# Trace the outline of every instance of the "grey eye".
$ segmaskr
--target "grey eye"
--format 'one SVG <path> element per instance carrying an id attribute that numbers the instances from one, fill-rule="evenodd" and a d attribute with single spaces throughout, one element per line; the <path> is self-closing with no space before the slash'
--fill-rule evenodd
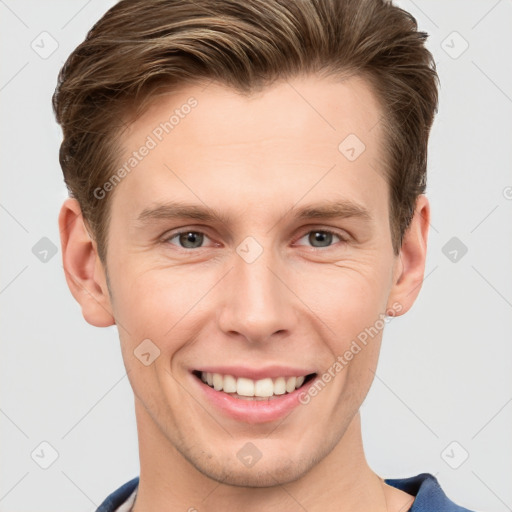
<path id="1" fill-rule="evenodd" d="M 330 247 L 333 243 L 333 237 L 337 238 L 339 242 L 344 240 L 337 234 L 328 230 L 313 230 L 303 236 L 300 240 L 307 238 L 307 243 L 311 245 L 312 247 L 317 248 Z"/>
<path id="2" fill-rule="evenodd" d="M 168 239 L 171 244 L 173 239 L 178 238 L 179 244 L 182 248 L 191 249 L 197 248 L 201 247 L 204 240 L 204 233 L 189 231 L 185 232 L 177 233 Z"/>
<path id="3" fill-rule="evenodd" d="M 325 247 L 331 245 L 333 237 L 332 233 L 324 231 L 313 231 L 309 233 L 308 241 L 314 246 L 317 247 Z M 315 245 L 317 243 L 320 245 Z"/>

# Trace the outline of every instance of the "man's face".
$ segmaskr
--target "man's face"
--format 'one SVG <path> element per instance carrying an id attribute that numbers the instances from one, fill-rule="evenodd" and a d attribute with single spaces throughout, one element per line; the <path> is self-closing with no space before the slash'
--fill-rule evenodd
<path id="1" fill-rule="evenodd" d="M 392 252 L 387 185 L 383 177 L 384 148 L 379 105 L 363 80 L 356 78 L 335 82 L 312 77 L 280 83 L 246 98 L 221 85 L 198 86 L 160 97 L 122 138 L 125 151 L 120 166 L 151 137 L 156 144 L 115 188 L 112 205 L 107 258 L 113 314 L 119 327 L 124 360 L 135 395 L 138 428 L 176 450 L 203 474 L 236 485 L 270 485 L 295 479 L 311 468 L 335 448 L 355 417 L 371 383 L 378 356 L 382 331 L 369 337 L 361 348 L 306 405 L 283 394 L 271 402 L 242 400 L 210 388 L 193 372 L 217 368 L 236 377 L 292 377 L 315 373 L 318 380 L 365 330 L 382 324 L 382 317 L 393 305 L 391 292 L 399 261 Z M 155 129 L 191 98 L 198 101 L 168 133 Z M 174 204 L 214 212 L 214 218 L 167 215 Z M 341 209 L 336 216 L 305 215 L 335 205 Z M 252 467 L 247 456 L 262 456 Z"/>

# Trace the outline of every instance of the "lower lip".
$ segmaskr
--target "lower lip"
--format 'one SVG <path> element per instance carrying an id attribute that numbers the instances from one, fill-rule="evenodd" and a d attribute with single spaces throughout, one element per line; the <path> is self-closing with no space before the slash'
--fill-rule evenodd
<path id="1" fill-rule="evenodd" d="M 314 383 L 317 377 L 314 377 L 300 388 L 290 393 L 286 393 L 270 400 L 247 400 L 236 398 L 228 394 L 221 391 L 217 391 L 203 382 L 196 376 L 191 374 L 192 378 L 202 391 L 209 402 L 210 402 L 224 413 L 238 421 L 255 424 L 275 421 L 285 416 L 298 406 L 301 405 L 299 398 L 301 394 L 307 392 L 308 388 Z"/>

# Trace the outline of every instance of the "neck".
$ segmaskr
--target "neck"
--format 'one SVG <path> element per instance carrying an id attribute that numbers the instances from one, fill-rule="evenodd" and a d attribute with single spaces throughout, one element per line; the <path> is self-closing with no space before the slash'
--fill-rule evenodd
<path id="1" fill-rule="evenodd" d="M 228 510 L 241 510 L 252 512 L 264 510 L 270 512 L 286 510 L 290 511 L 327 512 L 331 511 L 342 512 L 391 512 L 395 510 L 409 510 L 403 507 L 411 503 L 411 496 L 386 485 L 368 466 L 363 451 L 359 412 L 354 418 L 334 449 L 303 475 L 292 481 L 282 483 L 272 476 L 275 484 L 258 487 L 244 487 L 224 484 L 201 472 L 179 452 L 153 421 L 141 403 L 136 398 L 136 411 L 139 439 L 140 473 L 139 485 L 133 511 L 140 512 L 151 510 L 181 510 L 217 512 Z"/>

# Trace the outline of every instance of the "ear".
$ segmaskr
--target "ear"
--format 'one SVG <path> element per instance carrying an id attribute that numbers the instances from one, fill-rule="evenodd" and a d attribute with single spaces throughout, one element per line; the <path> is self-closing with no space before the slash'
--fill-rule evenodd
<path id="1" fill-rule="evenodd" d="M 405 313 L 411 308 L 419 293 L 424 277 L 428 235 L 430 220 L 430 207 L 427 197 L 422 194 L 417 198 L 413 217 L 409 226 L 404 235 L 399 255 L 396 257 L 392 288 L 388 299 L 387 310 L 392 311 L 394 316 L 399 316 Z"/>
<path id="2" fill-rule="evenodd" d="M 95 241 L 91 238 L 85 224 L 78 201 L 72 197 L 65 200 L 61 208 L 58 220 L 61 240 L 61 248 L 66 281 L 73 296 L 81 306 L 83 316 L 88 323 L 98 327 L 106 327 L 115 324 L 108 290 L 104 268 L 98 255 Z"/>

